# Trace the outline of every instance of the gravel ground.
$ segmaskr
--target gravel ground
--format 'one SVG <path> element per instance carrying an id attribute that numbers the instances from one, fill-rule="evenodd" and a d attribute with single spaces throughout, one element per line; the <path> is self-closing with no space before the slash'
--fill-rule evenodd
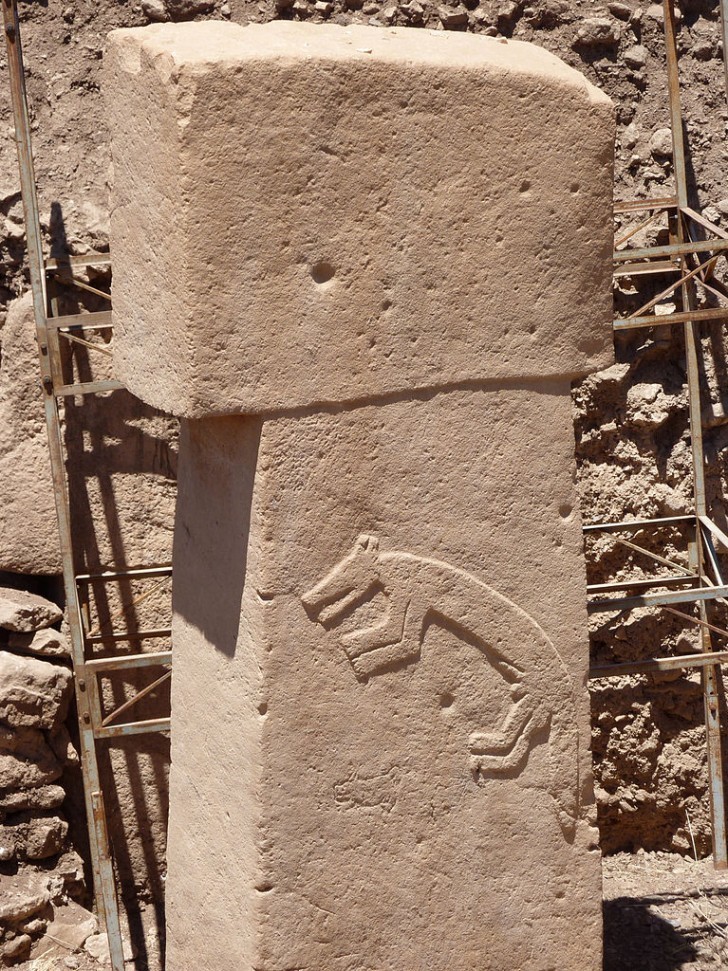
<path id="1" fill-rule="evenodd" d="M 621 853 L 604 859 L 604 971 L 705 971 L 728 967 L 728 871 L 715 871 L 711 859 L 695 860 L 675 854 L 639 852 L 633 854 Z"/>

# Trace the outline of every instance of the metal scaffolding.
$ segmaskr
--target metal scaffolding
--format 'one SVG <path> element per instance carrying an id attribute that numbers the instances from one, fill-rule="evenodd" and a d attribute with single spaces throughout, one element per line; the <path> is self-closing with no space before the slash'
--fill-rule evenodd
<path id="1" fill-rule="evenodd" d="M 717 869 L 728 868 L 720 714 L 723 691 L 720 665 L 728 663 L 728 650 L 721 650 L 715 638 L 728 638 L 728 633 L 712 621 L 716 603 L 728 599 L 728 587 L 721 572 L 716 545 L 728 552 L 728 537 L 709 517 L 706 496 L 700 369 L 700 327 L 728 321 L 728 289 L 713 275 L 717 262 L 728 254 L 728 234 L 689 205 L 686 153 L 680 95 L 674 0 L 663 0 L 668 95 L 669 99 L 675 193 L 673 197 L 619 202 L 615 205 L 615 217 L 639 217 L 637 224 L 615 237 L 615 279 L 646 280 L 660 278 L 668 285 L 628 316 L 613 320 L 614 333 L 640 328 L 680 326 L 684 335 L 693 477 L 694 512 L 689 515 L 589 524 L 584 529 L 586 535 L 603 532 L 626 534 L 675 526 L 689 530 L 689 568 L 621 537 L 620 543 L 674 572 L 667 576 L 589 585 L 588 612 L 623 612 L 650 607 L 666 610 L 699 628 L 701 651 L 694 654 L 593 667 L 590 672 L 591 679 L 691 668 L 700 668 L 704 698 L 714 863 Z M 668 244 L 637 247 L 627 245 L 642 231 L 662 221 L 667 221 Z M 656 310 L 667 297 L 678 300 L 680 307 L 665 315 Z M 674 608 L 679 604 L 697 605 L 697 617 Z M 728 25 L 726 14 L 727 0 L 721 0 L 724 31 Z"/>
<path id="2" fill-rule="evenodd" d="M 60 400 L 72 395 L 78 402 L 85 396 L 119 391 L 125 387 L 118 379 L 79 381 L 65 377 L 61 342 L 81 346 L 92 352 L 109 354 L 104 345 L 88 339 L 91 335 L 112 330 L 111 311 L 59 316 L 55 284 L 70 284 L 109 302 L 110 295 L 77 277 L 78 271 L 111 264 L 108 252 L 45 261 L 33 160 L 30 123 L 16 0 L 1 0 L 27 239 L 27 249 L 54 494 L 58 524 L 79 728 L 81 763 L 90 844 L 94 894 L 99 918 L 107 931 L 113 971 L 124 971 L 119 909 L 97 747 L 98 743 L 141 733 L 170 731 L 170 717 L 121 722 L 117 719 L 170 678 L 171 650 L 97 655 L 95 648 L 124 643 L 140 644 L 149 639 L 170 638 L 170 627 L 147 630 L 124 629 L 125 610 L 149 596 L 149 591 L 127 601 L 94 628 L 89 607 L 90 589 L 117 582 L 139 583 L 171 576 L 171 564 L 113 569 L 96 573 L 78 572 L 78 558 L 72 525 Z M 147 668 L 166 669 L 163 674 L 122 703 L 108 706 L 99 678 Z M 120 621 L 119 629 L 108 631 L 109 622 Z"/>

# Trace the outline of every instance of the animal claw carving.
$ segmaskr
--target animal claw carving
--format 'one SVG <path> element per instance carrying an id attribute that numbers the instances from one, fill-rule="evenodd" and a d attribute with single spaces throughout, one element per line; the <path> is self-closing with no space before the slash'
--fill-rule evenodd
<path id="1" fill-rule="evenodd" d="M 497 755 L 504 758 L 513 749 L 519 739 L 530 732 L 525 733 L 535 714 L 535 699 L 531 696 L 525 695 L 512 707 L 504 723 L 499 731 L 494 733 L 474 733 L 470 736 L 469 747 L 471 754 L 478 755 Z"/>

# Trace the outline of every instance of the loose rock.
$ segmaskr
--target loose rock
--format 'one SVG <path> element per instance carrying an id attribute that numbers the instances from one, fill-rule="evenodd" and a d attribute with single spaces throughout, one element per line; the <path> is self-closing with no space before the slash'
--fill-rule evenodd
<path id="1" fill-rule="evenodd" d="M 8 754 L 0 754 L 0 778 L 8 790 L 19 789 L 28 789 L 51 782 L 58 778 L 61 773 L 56 762 L 56 768 L 51 771 L 31 761 L 29 762 Z M 3 798 L 0 794 L 0 802 Z"/>
<path id="2" fill-rule="evenodd" d="M 70 901 L 59 906 L 53 905 L 53 917 L 47 929 L 48 936 L 38 944 L 34 951 L 34 960 L 54 950 L 56 945 L 60 945 L 67 950 L 74 951 L 81 949 L 89 937 L 98 933 L 98 921 L 94 914 L 74 902 Z"/>
<path id="3" fill-rule="evenodd" d="M 58 606 L 39 596 L 25 591 L 0 586 L 0 627 L 13 632 L 34 632 L 52 625 L 61 621 L 63 614 Z"/>
<path id="4" fill-rule="evenodd" d="M 672 157 L 673 150 L 671 130 L 668 128 L 659 128 L 653 134 L 650 139 L 649 145 L 650 151 L 655 158 L 665 158 Z"/>
<path id="5" fill-rule="evenodd" d="M 662 5 L 658 4 L 652 4 L 647 7 L 644 15 L 645 19 L 652 21 L 661 26 L 664 22 L 664 11 Z"/>
<path id="6" fill-rule="evenodd" d="M 576 48 L 592 49 L 601 47 L 610 48 L 616 47 L 619 43 L 620 35 L 619 30 L 614 22 L 606 18 L 590 18 L 583 21 L 577 32 L 573 45 Z"/>
<path id="7" fill-rule="evenodd" d="M 8 645 L 12 650 L 39 656 L 54 657 L 70 657 L 71 652 L 69 643 L 66 637 L 58 631 L 52 628 L 48 628 L 32 633 L 21 633 L 11 632 L 8 639 Z"/>
<path id="8" fill-rule="evenodd" d="M 58 816 L 46 816 L 28 812 L 12 816 L 0 830 L 3 835 L 3 842 L 14 842 L 16 855 L 20 858 L 31 860 L 43 860 L 60 853 L 64 846 L 69 824 Z"/>
<path id="9" fill-rule="evenodd" d="M 142 0 L 141 6 L 143 14 L 151 21 L 162 22 L 169 20 L 169 15 L 164 0 Z"/>
<path id="10" fill-rule="evenodd" d="M 609 12 L 619 19 L 624 21 L 628 21 L 632 15 L 633 11 L 631 7 L 628 4 L 620 2 L 612 2 L 607 4 Z"/>
<path id="11" fill-rule="evenodd" d="M 466 8 L 460 5 L 454 8 L 442 7 L 438 7 L 438 15 L 445 29 L 452 29 L 467 24 L 468 20 L 468 13 Z"/>
<path id="12" fill-rule="evenodd" d="M 72 692 L 72 676 L 70 671 L 63 666 L 35 658 L 19 656 L 0 650 L 0 720 L 13 727 L 36 727 L 55 732 L 65 720 Z"/>
<path id="13" fill-rule="evenodd" d="M 34 915 L 43 909 L 50 900 L 49 881 L 47 874 L 28 869 L 9 875 L 0 873 L 0 924 L 6 925 L 13 925 Z"/>
<path id="14" fill-rule="evenodd" d="M 0 812 L 8 814 L 31 810 L 46 810 L 59 808 L 65 800 L 65 791 L 61 786 L 53 785 L 45 785 L 25 790 L 0 792 Z"/>
<path id="15" fill-rule="evenodd" d="M 214 9 L 214 0 L 166 0 L 167 11 L 172 18 L 176 20 L 180 20 L 192 18 L 200 14 L 207 13 Z"/>
<path id="16" fill-rule="evenodd" d="M 648 53 L 647 49 L 642 45 L 634 45 L 626 50 L 623 55 L 626 64 L 633 69 L 638 70 L 644 67 L 647 63 Z"/>
<path id="17" fill-rule="evenodd" d="M 6 963 L 15 963 L 25 959 L 29 956 L 32 942 L 31 937 L 25 934 L 21 934 L 4 944 L 2 948 L 2 956 Z"/>

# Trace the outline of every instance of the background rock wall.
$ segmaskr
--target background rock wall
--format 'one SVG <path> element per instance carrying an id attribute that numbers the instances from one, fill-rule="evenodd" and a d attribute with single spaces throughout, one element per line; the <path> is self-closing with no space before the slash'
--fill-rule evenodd
<path id="1" fill-rule="evenodd" d="M 241 22 L 282 18 L 465 30 L 532 41 L 560 55 L 606 91 L 617 104 L 619 131 L 616 149 L 617 198 L 669 195 L 671 170 L 661 6 L 630 0 L 485 0 L 460 3 L 376 0 L 144 0 L 140 3 L 48 0 L 47 4 L 21 3 L 42 217 L 50 251 L 78 253 L 107 246 L 109 161 L 99 74 L 105 34 L 114 27 L 141 25 L 152 20 L 222 17 Z M 700 853 L 709 849 L 702 699 L 698 675 L 677 673 L 656 678 L 630 678 L 593 684 L 594 750 L 603 849 L 690 848 L 689 819 Z M 663 328 L 618 338 L 616 366 L 575 388 L 577 456 L 586 521 L 689 512 L 691 499 L 684 354 L 680 335 Z M 172 524 L 175 424 L 121 395 L 67 411 L 67 439 L 78 487 L 74 518 L 83 538 L 83 561 L 92 568 L 122 554 L 127 563 L 165 556 Z M 57 573 L 52 536 L 52 512 L 44 485 L 24 522 L 18 518 L 19 496 L 35 494 L 44 474 L 40 396 L 28 382 L 28 325 L 21 305 L 8 316 L 9 303 L 27 287 L 22 220 L 4 58 L 0 53 L 0 417 L 11 414 L 22 400 L 22 415 L 0 423 L 0 566 L 14 575 Z M 679 41 L 693 195 L 717 224 L 728 222 L 726 108 L 717 0 L 683 0 Z M 116 781 L 111 808 L 128 899 L 138 892 L 149 900 L 160 899 L 166 809 L 164 740 L 148 738 L 111 749 Z M 619 624 L 603 617 L 591 633 L 595 661 L 624 660 L 684 649 L 695 633 L 673 617 L 645 611 Z M 724 501 L 728 436 L 719 388 L 724 369 L 724 342 L 705 333 L 705 348 L 711 363 L 704 377 L 712 404 L 706 416 L 712 426 L 706 440 L 711 513 L 725 527 Z M 634 575 L 647 565 L 607 536 L 589 542 L 591 582 Z M 684 537 L 675 530 L 661 534 L 662 552 L 684 560 Z M 635 308 L 636 294 L 626 282 L 615 293 L 618 308 Z M 101 544 L 95 548 L 87 527 L 91 511 L 102 524 Z M 164 592 L 140 611 L 142 621 L 164 610 Z M 100 609 L 108 614 L 128 591 L 116 591 Z M 80 804 L 77 784 L 68 786 L 67 802 Z M 82 849 L 82 833 L 71 835 Z"/>

